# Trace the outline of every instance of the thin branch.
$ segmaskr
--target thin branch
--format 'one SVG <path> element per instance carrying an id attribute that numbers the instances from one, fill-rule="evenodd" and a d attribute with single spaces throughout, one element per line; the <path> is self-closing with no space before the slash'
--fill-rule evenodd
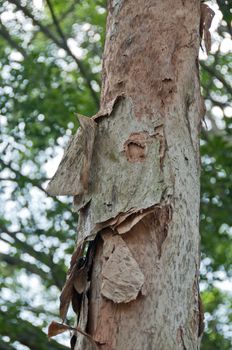
<path id="1" fill-rule="evenodd" d="M 0 253 L 0 261 L 3 261 L 10 265 L 15 267 L 18 268 L 23 268 L 30 272 L 39 276 L 43 279 L 47 279 L 47 273 L 41 269 L 37 266 L 28 262 L 24 261 L 17 257 L 8 255 L 9 254 Z"/>
<path id="2" fill-rule="evenodd" d="M 73 12 L 77 4 L 80 3 L 80 0 L 76 0 L 75 2 L 74 0 L 74 3 L 70 5 L 70 6 L 67 10 L 67 11 L 62 14 L 61 15 L 59 19 L 58 20 L 60 24 L 71 12 Z M 32 43 L 34 39 L 35 39 L 39 32 L 37 30 L 33 35 L 30 41 L 30 43 Z M 50 29 L 53 27 L 54 23 L 52 22 L 47 25 L 47 28 Z"/>
<path id="3" fill-rule="evenodd" d="M 47 195 L 47 193 L 45 189 L 40 185 L 38 184 L 38 180 L 36 179 L 32 179 L 20 173 L 21 172 L 17 170 L 12 167 L 11 163 L 5 163 L 1 158 L 0 160 L 0 164 L 2 164 L 4 168 L 8 168 L 9 169 L 14 173 L 15 173 L 16 177 L 15 179 L 12 179 L 12 181 L 17 181 L 17 177 L 21 177 L 23 179 L 28 183 L 32 183 L 31 184 L 39 189 Z M 54 197 L 53 196 L 53 200 L 57 202 L 64 207 L 66 207 L 66 205 L 61 201 L 58 198 Z"/>
<path id="4" fill-rule="evenodd" d="M 7 234 L 10 237 L 16 242 L 23 251 L 23 252 L 27 253 L 33 257 L 37 260 L 41 262 L 45 265 L 51 268 L 51 262 L 50 257 L 46 254 L 40 251 L 40 252 L 35 250 L 32 246 L 21 240 L 16 236 L 18 232 L 14 232 L 7 229 L 7 227 L 2 225 L 0 229 L 0 234 L 3 233 Z M 10 242 L 7 243 L 11 244 Z"/>
<path id="5" fill-rule="evenodd" d="M 222 102 L 219 101 L 209 95 L 208 96 L 207 94 L 206 99 L 209 99 L 213 104 L 214 105 L 219 107 L 223 110 L 224 108 L 229 106 L 229 104 L 227 101 L 226 103 Z"/>
<path id="6" fill-rule="evenodd" d="M 11 343 L 16 341 L 26 346 L 30 349 L 37 350 L 45 349 L 50 350 L 68 350 L 68 347 L 62 345 L 53 340 L 49 341 L 46 334 L 41 330 L 37 327 L 28 321 L 24 320 L 17 316 L 17 326 L 14 318 L 10 318 L 8 313 L 6 310 L 5 312 L 0 309 L 0 318 L 2 322 L 4 319 L 3 325 L 1 328 L 1 335 L 7 335 L 11 339 Z M 10 348 L 8 349 L 5 350 L 11 350 Z"/>
<path id="7" fill-rule="evenodd" d="M 232 30 L 231 23 L 224 18 L 224 14 L 223 17 L 227 25 L 227 29 L 230 35 L 232 36 Z M 221 1 L 216 0 L 218 1 L 217 2 L 219 9 L 221 9 Z M 230 11 L 229 6 L 228 4 L 228 13 Z"/>
<path id="8" fill-rule="evenodd" d="M 80 4 L 81 0 L 75 0 L 66 11 L 62 14 L 58 20 L 59 20 L 59 23 L 61 23 L 68 15 L 74 11 L 77 4 Z"/>
<path id="9" fill-rule="evenodd" d="M 21 241 L 16 235 L 18 232 L 9 231 L 6 226 L 2 227 L 1 226 L 0 234 L 3 233 L 7 234 L 7 235 L 15 241 L 22 250 L 23 252 L 27 253 L 37 260 L 38 261 L 49 267 L 52 278 L 55 285 L 60 289 L 61 289 L 63 285 L 63 281 L 65 280 L 65 273 L 58 267 L 60 266 L 53 263 L 52 256 L 44 253 L 41 251 L 35 251 L 34 248 L 25 242 Z M 12 245 L 12 243 L 6 239 L 2 237 L 0 237 L 0 239 L 7 243 Z M 46 277 L 47 279 L 47 273 L 46 275 L 45 279 Z"/>
<path id="10" fill-rule="evenodd" d="M 63 32 L 59 24 L 59 22 L 56 16 L 50 0 L 46 0 L 48 7 L 52 17 L 53 22 L 56 28 L 57 32 L 59 35 L 64 45 L 67 46 L 67 41 Z"/>
<path id="11" fill-rule="evenodd" d="M 16 6 L 18 10 L 19 10 L 23 12 L 25 16 L 29 17 L 32 21 L 34 25 L 38 26 L 43 33 L 44 34 L 49 38 L 59 47 L 65 50 L 68 54 L 70 56 L 74 59 L 77 64 L 79 68 L 80 72 L 85 80 L 88 87 L 95 102 L 98 108 L 99 104 L 99 99 L 97 94 L 93 88 L 92 87 L 91 83 L 91 79 L 89 75 L 86 71 L 83 64 L 82 63 L 72 52 L 68 46 L 66 42 L 60 42 L 53 34 L 48 28 L 48 27 L 43 25 L 41 22 L 36 19 L 27 7 L 21 5 L 18 0 L 8 0 L 8 1 Z"/>
<path id="12" fill-rule="evenodd" d="M 50 0 L 46 0 L 47 4 L 51 14 L 53 22 L 62 42 L 63 46 L 64 49 L 65 47 L 66 52 L 68 52 L 70 56 L 72 56 L 75 61 L 79 67 L 80 71 L 83 76 L 87 75 L 86 74 L 84 67 L 80 60 L 73 54 L 69 47 L 67 43 L 67 40 L 62 30 L 58 20 L 56 16 Z M 86 80 L 88 87 L 92 90 L 91 82 L 88 78 L 88 80 Z M 96 97 L 98 98 L 94 101 L 98 103 L 99 100 L 98 97 Z M 95 96 L 92 97 L 95 99 Z M 96 95 L 96 93 L 93 94 Z"/>
<path id="13" fill-rule="evenodd" d="M 218 79 L 223 85 L 227 90 L 228 93 L 232 95 L 232 86 L 227 82 L 222 74 L 216 69 L 212 68 L 212 67 L 205 64 L 205 62 L 201 61 L 200 63 L 201 67 L 209 73 L 214 77 Z"/>
<path id="14" fill-rule="evenodd" d="M 9 344 L 11 343 L 4 342 L 4 341 L 0 339 L 0 349 L 3 350 L 14 350 L 16 349 Z"/>
<path id="15" fill-rule="evenodd" d="M 0 17 L 0 34 L 10 45 L 13 48 L 20 52 L 25 59 L 27 55 L 25 50 L 21 47 L 18 44 L 12 37 L 5 26 L 3 24 Z"/>
<path id="16" fill-rule="evenodd" d="M 0 181 L 7 181 L 16 182 L 16 179 L 10 177 L 6 177 L 2 178 L 0 176 Z"/>
<path id="17" fill-rule="evenodd" d="M 49 29 L 40 22 L 34 17 L 30 11 L 26 6 L 22 6 L 18 0 L 8 0 L 8 1 L 16 6 L 18 10 L 23 12 L 25 16 L 29 17 L 32 21 L 34 25 L 38 26 L 43 33 L 49 38 L 58 46 L 60 47 L 61 43 L 58 40 Z"/>

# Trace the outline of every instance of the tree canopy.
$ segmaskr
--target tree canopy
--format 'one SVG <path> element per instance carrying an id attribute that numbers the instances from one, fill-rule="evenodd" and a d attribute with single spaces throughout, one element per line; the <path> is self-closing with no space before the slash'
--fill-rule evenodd
<path id="1" fill-rule="evenodd" d="M 71 212 L 71 198 L 52 198 L 47 196 L 45 189 L 48 181 L 55 171 L 69 136 L 76 131 L 78 124 L 75 112 L 91 117 L 98 109 L 99 104 L 101 61 L 105 34 L 106 0 L 73 0 L 69 1 L 47 0 L 0 0 L 0 7 L 0 149 L 1 153 L 0 162 L 0 284 L 1 288 L 0 303 L 0 348 L 4 350 L 21 349 L 67 349 L 54 341 L 48 342 L 46 331 L 50 320 L 58 318 L 58 298 L 63 285 L 70 257 L 75 245 L 77 216 Z M 201 225 L 200 229 L 202 240 L 201 289 L 205 309 L 206 329 L 201 349 L 231 349 L 232 331 L 232 295 L 228 290 L 231 285 L 232 239 L 232 163 L 231 159 L 232 149 L 232 89 L 231 85 L 232 77 L 232 14 L 230 1 L 219 0 L 207 2 L 217 13 L 213 24 L 212 49 L 207 59 L 205 53 L 201 51 L 200 58 L 202 93 L 205 99 L 207 112 L 201 135 L 202 174 L 201 207 Z M 70 313 L 69 322 L 74 322 Z"/>

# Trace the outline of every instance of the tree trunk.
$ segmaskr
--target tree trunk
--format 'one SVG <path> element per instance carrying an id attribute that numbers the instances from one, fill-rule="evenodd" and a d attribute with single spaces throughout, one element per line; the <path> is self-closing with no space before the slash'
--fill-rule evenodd
<path id="1" fill-rule="evenodd" d="M 74 207 L 80 214 L 78 229 L 78 242 L 94 239 L 94 256 L 90 279 L 83 295 L 79 326 L 92 336 L 100 350 L 194 350 L 199 349 L 203 318 L 198 287 L 199 255 L 199 207 L 200 193 L 199 176 L 200 172 L 199 151 L 199 130 L 203 108 L 200 92 L 198 65 L 200 6 L 200 0 L 110 0 L 103 65 L 103 81 L 100 112 L 90 120 L 80 118 L 82 129 L 74 140 L 74 151 L 69 149 L 69 156 L 65 158 L 66 178 L 50 187 L 50 194 L 75 194 Z M 78 334 L 75 350 L 92 349 L 93 345 L 84 337 Z M 76 169 L 72 161 L 79 151 L 80 156 Z"/>

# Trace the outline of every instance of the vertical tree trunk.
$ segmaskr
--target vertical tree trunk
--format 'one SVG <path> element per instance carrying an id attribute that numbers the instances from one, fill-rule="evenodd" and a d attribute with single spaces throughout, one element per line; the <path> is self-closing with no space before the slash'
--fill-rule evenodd
<path id="1" fill-rule="evenodd" d="M 199 144 L 198 133 L 203 108 L 200 93 L 198 67 L 200 0 L 110 0 L 103 66 L 103 81 L 100 112 L 89 121 L 82 122 L 83 133 L 81 165 L 75 171 L 70 167 L 70 191 L 66 189 L 65 193 L 75 194 L 74 206 L 80 213 L 78 241 L 95 239 L 95 252 L 88 291 L 84 296 L 79 323 L 94 339 L 101 350 L 194 350 L 199 349 L 202 320 L 198 287 L 199 255 Z M 88 339 L 78 335 L 75 350 L 92 349 Z M 74 182 L 77 186 L 74 192 Z"/>

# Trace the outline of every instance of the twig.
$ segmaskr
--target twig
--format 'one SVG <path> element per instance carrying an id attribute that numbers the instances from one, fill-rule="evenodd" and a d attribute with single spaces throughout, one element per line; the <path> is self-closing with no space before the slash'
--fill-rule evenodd
<path id="1" fill-rule="evenodd" d="M 13 48 L 20 52 L 25 59 L 27 55 L 25 50 L 21 47 L 18 44 L 11 36 L 7 29 L 6 28 L 3 24 L 0 17 L 0 34 L 10 45 Z"/>
<path id="2" fill-rule="evenodd" d="M 99 99 L 97 93 L 93 89 L 91 83 L 91 79 L 89 75 L 86 71 L 83 64 L 82 63 L 72 52 L 68 46 L 66 42 L 60 41 L 53 34 L 48 28 L 48 27 L 43 25 L 40 21 L 38 21 L 26 6 L 22 6 L 19 2 L 18 0 L 8 0 L 8 1 L 16 6 L 18 10 L 22 11 L 23 12 L 25 16 L 29 17 L 32 21 L 34 25 L 38 26 L 43 33 L 44 34 L 49 38 L 59 47 L 65 50 L 68 54 L 70 56 L 74 59 L 83 77 L 84 78 L 94 100 L 98 108 L 99 104 Z"/>
<path id="3" fill-rule="evenodd" d="M 224 86 L 226 88 L 228 93 L 232 95 L 232 86 L 227 82 L 222 74 L 216 69 L 212 68 L 213 67 L 206 65 L 202 60 L 200 63 L 201 67 L 213 76 L 217 78 Z"/>

